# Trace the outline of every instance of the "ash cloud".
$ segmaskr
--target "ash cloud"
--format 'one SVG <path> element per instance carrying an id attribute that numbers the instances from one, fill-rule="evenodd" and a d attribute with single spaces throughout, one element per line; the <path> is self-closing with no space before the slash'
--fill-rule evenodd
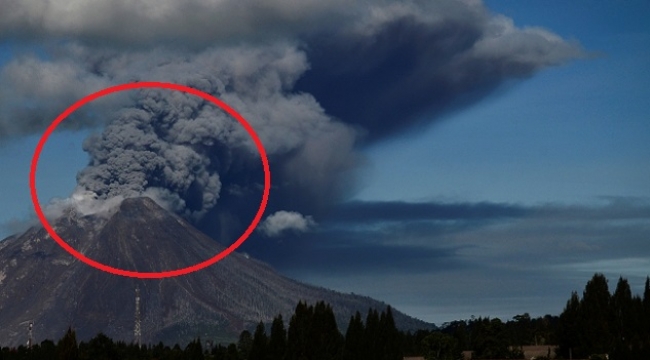
<path id="1" fill-rule="evenodd" d="M 255 2 L 192 0 L 180 10 L 177 1 L 133 2 L 15 2 L 3 4 L 9 10 L 0 14 L 0 39 L 18 38 L 40 43 L 45 54 L 26 54 L 5 65 L 0 72 L 0 140 L 42 132 L 55 116 L 80 97 L 108 86 L 138 80 L 168 81 L 187 85 L 219 97 L 243 115 L 258 133 L 269 155 L 274 178 L 268 213 L 287 210 L 322 218 L 334 205 L 349 198 L 359 185 L 357 177 L 365 162 L 359 150 L 363 145 L 392 137 L 439 119 L 445 113 L 480 100 L 506 82 L 530 76 L 540 70 L 585 56 L 584 49 L 541 28 L 516 28 L 510 19 L 490 13 L 480 1 L 462 0 L 390 2 L 386 1 L 355 2 L 279 1 Z M 92 108 L 81 111 L 62 125 L 71 128 L 106 126 L 103 132 L 89 139 L 83 147 L 91 157 L 88 167 L 78 174 L 78 192 L 91 191 L 99 200 L 144 195 L 153 197 L 163 205 L 194 220 L 220 238 L 243 228 L 259 203 L 263 175 L 256 151 L 245 130 L 214 107 L 188 95 L 164 91 L 144 91 L 134 94 L 106 98 Z"/>
<path id="2" fill-rule="evenodd" d="M 570 60 L 587 56 L 586 52 L 575 42 L 568 42 L 542 28 L 517 28 L 511 19 L 490 13 L 477 2 L 401 2 L 371 9 L 357 22 L 332 32 L 313 33 L 308 35 L 305 50 L 313 66 L 298 83 L 296 88 L 313 94 L 330 113 L 342 119 L 347 119 L 367 130 L 367 141 L 377 141 L 425 125 L 452 111 L 471 105 L 499 88 L 509 80 L 526 78 L 547 67 L 562 64 Z"/>
<path id="3" fill-rule="evenodd" d="M 0 4 L 4 11 L 0 15 L 0 38 L 21 39 L 31 40 L 52 38 L 56 39 L 67 38 L 78 39 L 89 44 L 99 43 L 128 48 L 162 42 L 172 46 L 202 48 L 212 45 L 215 41 L 232 42 L 239 40 L 265 40 L 285 37 L 307 29 L 336 25 L 341 17 L 348 19 L 358 5 L 348 1 L 338 0 L 325 1 L 313 0 L 292 1 L 282 0 L 267 0 L 262 2 L 254 0 L 191 0 L 180 2 L 173 0 L 146 0 L 135 2 L 128 0 L 94 1 L 89 2 L 56 0 L 40 3 L 3 0 Z"/>
<path id="4" fill-rule="evenodd" d="M 247 44 L 252 48 L 269 51 L 269 44 L 286 43 L 305 59 L 300 65 L 285 62 L 285 66 L 299 66 L 293 74 L 299 81 L 284 89 L 312 94 L 327 113 L 366 131 L 366 140 L 379 140 L 438 119 L 441 115 L 480 100 L 509 80 L 529 77 L 540 70 L 588 55 L 577 43 L 565 40 L 542 28 L 517 28 L 511 19 L 491 13 L 480 1 L 460 0 L 391 2 L 387 1 L 353 2 L 332 1 L 324 3 L 310 0 L 298 3 L 281 0 L 258 2 L 192 0 L 182 6 L 173 1 L 62 2 L 54 1 L 43 4 L 28 2 L 11 2 L 2 7 L 12 9 L 0 15 L 0 38 L 18 38 L 45 43 L 46 57 L 22 56 L 3 68 L 0 77 L 5 86 L 0 94 L 0 138 L 39 132 L 67 104 L 90 92 L 118 83 L 141 79 L 185 82 L 214 67 L 214 48 Z M 63 124 L 74 127 L 102 124 L 102 119 L 80 116 Z M 249 58 L 239 57 L 241 67 L 260 60 L 256 54 Z M 217 79 L 230 75 L 210 72 Z M 63 47 L 61 39 L 70 39 Z"/>
<path id="5" fill-rule="evenodd" d="M 144 90 L 131 97 L 132 103 L 119 111 L 102 132 L 89 138 L 83 145 L 91 158 L 89 166 L 77 175 L 79 189 L 94 192 L 100 200 L 118 196 L 129 197 L 146 195 L 152 197 L 168 208 L 198 221 L 217 204 L 223 194 L 231 202 L 254 203 L 250 199 L 261 196 L 263 175 L 258 152 L 245 129 L 214 105 L 194 96 L 166 90 Z M 309 198 L 313 203 L 317 193 L 321 200 L 336 199 L 340 190 L 345 187 L 347 172 L 355 168 L 361 157 L 354 149 L 356 130 L 327 116 L 312 96 L 287 91 L 307 66 L 305 55 L 288 45 L 279 44 L 262 48 L 239 47 L 212 49 L 188 60 L 170 52 L 167 62 L 151 68 L 150 73 L 171 77 L 170 81 L 183 83 L 215 95 L 239 111 L 251 124 L 260 138 L 271 161 L 276 192 L 290 192 L 296 197 Z M 106 57 L 101 63 L 101 67 L 123 77 L 130 75 L 120 73 L 121 57 Z"/>

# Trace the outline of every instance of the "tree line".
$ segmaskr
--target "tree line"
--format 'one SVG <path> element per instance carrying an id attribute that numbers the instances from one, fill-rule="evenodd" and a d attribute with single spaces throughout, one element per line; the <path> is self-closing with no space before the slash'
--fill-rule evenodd
<path id="1" fill-rule="evenodd" d="M 267 335 L 265 323 L 260 322 L 252 335 L 249 331 L 242 331 L 237 344 L 232 344 L 227 347 L 221 345 L 211 350 L 211 357 L 216 360 L 328 360 L 336 359 L 347 360 L 372 359 L 383 360 L 402 360 L 401 338 L 402 334 L 396 327 L 390 306 L 380 313 L 374 309 L 370 309 L 364 321 L 359 312 L 352 316 L 344 335 L 339 330 L 332 308 L 324 302 L 319 302 L 312 306 L 299 302 L 289 322 L 288 330 L 285 328 L 282 316 L 277 316 L 272 322 L 270 331 Z"/>
<path id="2" fill-rule="evenodd" d="M 553 345 L 555 354 L 548 353 L 547 358 L 555 355 L 560 359 L 650 359 L 650 278 L 646 278 L 643 295 L 633 295 L 628 281 L 621 276 L 612 295 L 609 290 L 608 281 L 604 275 L 596 273 L 586 285 L 581 299 L 577 292 L 573 292 L 560 316 L 548 315 L 532 319 L 528 314 L 518 315 L 505 323 L 498 319 L 483 318 L 455 321 L 445 324 L 437 331 L 420 331 L 405 334 L 403 346 L 404 356 L 425 356 L 426 360 L 459 359 L 462 350 L 472 350 L 472 359 L 523 359 L 522 345 Z"/>
<path id="3" fill-rule="evenodd" d="M 528 345 L 553 345 L 557 344 L 556 334 L 560 319 L 556 316 L 546 315 L 542 317 L 533 318 L 527 313 L 521 315 L 517 315 L 511 320 L 504 322 L 498 318 L 480 317 L 467 320 L 459 320 L 443 324 L 439 330 L 432 331 L 420 330 L 413 333 L 408 332 L 404 335 L 402 348 L 405 356 L 423 356 L 428 360 L 453 360 L 462 359 L 462 350 L 472 350 L 472 359 L 524 359 L 522 347 Z M 552 356 L 549 352 L 548 357 Z"/>
<path id="4" fill-rule="evenodd" d="M 627 280 L 621 277 L 618 281 L 614 293 L 610 294 L 607 280 L 603 274 L 595 274 L 585 287 L 582 298 L 579 297 L 577 292 L 573 292 L 560 317 L 560 325 L 558 331 L 558 354 L 565 358 L 586 358 L 594 354 L 609 354 L 609 359 L 650 359 L 650 278 L 646 278 L 643 296 L 633 295 Z"/>
<path id="5" fill-rule="evenodd" d="M 321 301 L 312 306 L 300 301 L 286 328 L 281 314 L 274 318 L 269 334 L 263 321 L 258 324 L 253 334 L 246 329 L 241 333 L 237 342 L 228 345 L 204 346 L 200 338 L 195 339 L 183 349 L 177 344 L 172 347 L 162 344 L 142 346 L 113 340 L 101 333 L 87 342 L 78 343 L 75 331 L 70 328 L 56 344 L 50 340 L 46 340 L 29 348 L 23 345 L 16 348 L 3 347 L 0 352 L 0 360 L 35 360 L 39 359 L 80 360 L 112 360 L 116 359 L 135 360 L 274 360 L 329 360 L 333 359 L 350 360 L 366 359 L 393 360 L 401 360 L 400 336 L 403 334 L 396 329 L 390 305 L 384 312 L 370 309 L 364 323 L 358 311 L 351 319 L 345 335 L 340 332 L 332 308 L 327 304 Z"/>
<path id="6" fill-rule="evenodd" d="M 456 360 L 462 358 L 462 350 L 473 350 L 472 359 L 523 359 L 522 345 L 540 345 L 559 346 L 555 350 L 558 358 L 595 359 L 608 354 L 610 359 L 650 359 L 650 278 L 646 279 L 643 297 L 632 294 L 628 281 L 620 277 L 613 295 L 609 291 L 606 277 L 596 273 L 587 284 L 581 298 L 574 291 L 560 316 L 547 315 L 533 319 L 528 313 L 518 315 L 505 322 L 497 318 L 482 317 L 445 323 L 438 330 L 420 330 L 413 332 L 402 332 L 395 327 L 391 306 L 380 312 L 371 308 L 365 317 L 358 312 L 352 316 L 344 333 L 340 332 L 331 305 L 321 302 L 311 305 L 299 302 L 287 325 L 281 315 L 274 318 L 267 332 L 267 324 L 260 322 L 252 333 L 246 329 L 240 334 L 237 342 L 226 345 L 205 346 L 199 337 L 183 348 L 177 344 L 171 347 L 163 344 L 141 346 L 113 340 L 101 333 L 86 342 L 77 343 L 75 331 L 71 329 L 56 343 L 46 340 L 32 347 L 1 348 L 0 360 L 28 359 L 93 360 L 115 359 L 140 360 L 344 360 L 397 360 L 407 356 L 423 356 L 428 360 Z"/>

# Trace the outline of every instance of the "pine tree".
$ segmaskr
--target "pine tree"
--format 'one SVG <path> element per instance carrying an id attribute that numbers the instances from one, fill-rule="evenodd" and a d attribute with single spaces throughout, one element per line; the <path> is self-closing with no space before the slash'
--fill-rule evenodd
<path id="1" fill-rule="evenodd" d="M 264 322 L 260 321 L 256 328 L 253 338 L 252 345 L 250 353 L 248 360 L 267 360 L 267 356 L 268 350 L 267 348 L 268 344 L 267 336 L 265 331 L 265 327 Z"/>
<path id="2" fill-rule="evenodd" d="M 330 359 L 340 358 L 342 352 L 344 340 L 339 331 L 332 308 L 323 302 L 318 302 L 314 308 L 312 322 L 310 328 L 310 337 L 312 341 L 311 345 L 313 350 L 313 359 L 331 360 Z"/>
<path id="3" fill-rule="evenodd" d="M 646 332 L 650 337 L 650 277 L 646 277 L 643 296 L 643 309 L 644 321 L 647 326 L 646 328 Z"/>
<path id="4" fill-rule="evenodd" d="M 311 347 L 312 341 L 309 337 L 310 335 L 310 330 L 313 314 L 313 307 L 308 307 L 306 303 L 299 302 L 290 320 L 289 324 L 287 346 L 287 360 L 295 360 L 310 359 L 312 353 L 313 347 Z"/>
<path id="5" fill-rule="evenodd" d="M 57 348 L 57 355 L 60 360 L 75 360 L 79 359 L 79 354 L 75 331 L 69 327 L 66 333 L 62 339 L 58 341 Z"/>
<path id="6" fill-rule="evenodd" d="M 642 305 L 642 310 L 640 314 L 644 326 L 642 331 L 643 337 L 642 335 L 641 346 L 645 349 L 644 354 L 646 358 L 650 358 L 650 277 L 646 277 L 645 285 L 644 289 Z"/>
<path id="7" fill-rule="evenodd" d="M 385 313 L 381 313 L 379 324 L 380 329 L 379 332 L 379 341 L 381 345 L 381 350 L 382 354 L 380 359 L 385 360 L 400 360 L 402 357 L 399 341 L 399 332 L 396 327 L 392 313 L 392 308 L 388 306 Z"/>
<path id="8" fill-rule="evenodd" d="M 287 334 L 284 325 L 283 320 L 281 315 L 278 315 L 273 321 L 271 329 L 271 333 L 269 341 L 268 351 L 270 360 L 284 360 L 286 354 L 287 342 Z"/>
<path id="9" fill-rule="evenodd" d="M 628 281 L 620 276 L 615 292 L 611 299 L 611 310 L 613 317 L 612 327 L 613 343 L 613 353 L 616 358 L 629 358 L 629 348 L 630 342 L 633 336 L 637 331 L 634 311 L 634 305 L 631 290 Z"/>
<path id="10" fill-rule="evenodd" d="M 577 292 L 573 292 L 570 299 L 560 317 L 560 322 L 558 332 L 559 344 L 559 352 L 561 356 L 565 358 L 578 357 L 582 356 L 580 345 L 579 330 L 582 326 L 580 310 L 580 301 Z"/>
<path id="11" fill-rule="evenodd" d="M 188 344 L 185 349 L 183 355 L 183 359 L 194 360 L 203 360 L 204 358 L 203 350 L 200 338 L 197 338 Z"/>
<path id="12" fill-rule="evenodd" d="M 369 309 L 369 311 L 366 320 L 366 326 L 364 334 L 364 341 L 363 343 L 366 350 L 365 353 L 367 359 L 379 359 L 381 356 L 381 350 L 379 346 L 379 317 L 378 312 L 374 309 Z"/>
<path id="13" fill-rule="evenodd" d="M 611 350 L 613 339 L 611 329 L 613 317 L 610 306 L 611 297 L 608 289 L 607 280 L 603 274 L 595 274 L 587 284 L 584 291 L 581 307 L 582 318 L 584 322 L 580 331 L 584 334 L 584 338 L 581 342 L 585 349 L 591 354 L 602 354 L 607 353 Z"/>
<path id="14" fill-rule="evenodd" d="M 40 343 L 40 348 L 39 355 L 41 355 L 34 358 L 47 359 L 56 359 L 57 355 L 57 351 L 56 346 L 53 341 L 49 340 L 45 340 Z M 0 358 L 1 360 L 1 355 Z"/>
<path id="15" fill-rule="evenodd" d="M 240 335 L 238 342 L 237 347 L 239 354 L 239 358 L 244 359 L 248 359 L 250 354 L 251 349 L 253 340 L 251 335 L 248 330 L 244 330 Z"/>
<path id="16" fill-rule="evenodd" d="M 646 309 L 650 309 L 650 276 L 647 276 L 646 279 L 644 288 L 643 299 L 643 303 L 646 308 Z"/>
<path id="17" fill-rule="evenodd" d="M 351 318 L 346 332 L 343 357 L 344 360 L 355 360 L 367 358 L 363 354 L 365 349 L 363 344 L 364 338 L 364 325 L 361 318 L 361 314 L 357 311 L 355 315 Z"/>
<path id="18" fill-rule="evenodd" d="M 179 360 L 183 359 L 184 355 L 183 351 L 178 343 L 171 348 L 171 349 L 168 353 L 167 359 L 172 360 Z"/>
<path id="19" fill-rule="evenodd" d="M 98 335 L 93 338 L 88 342 L 87 351 L 87 357 L 90 359 L 100 360 L 107 359 L 113 359 L 117 357 L 115 345 L 111 339 L 103 333 L 99 333 Z"/>

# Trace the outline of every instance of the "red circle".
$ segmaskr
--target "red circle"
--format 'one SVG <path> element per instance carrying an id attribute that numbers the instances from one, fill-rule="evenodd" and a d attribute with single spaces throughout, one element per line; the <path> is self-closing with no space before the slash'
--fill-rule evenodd
<path id="1" fill-rule="evenodd" d="M 135 82 L 110 87 L 86 96 L 75 103 L 57 117 L 46 130 L 37 145 L 31 162 L 30 179 L 31 198 L 38 217 L 46 230 L 59 245 L 69 253 L 86 264 L 111 274 L 128 277 L 157 279 L 185 275 L 205 268 L 223 259 L 240 246 L 251 234 L 259 223 L 267 205 L 270 188 L 270 172 L 266 152 L 259 138 L 252 127 L 244 118 L 228 105 L 214 96 L 186 86 L 171 83 L 155 82 Z M 200 97 L 215 104 L 237 120 L 246 130 L 252 138 L 260 154 L 264 171 L 264 189 L 261 204 L 252 222 L 241 236 L 227 248 L 210 259 L 188 267 L 169 271 L 153 272 L 142 272 L 125 270 L 109 266 L 93 260 L 78 252 L 63 240 L 54 230 L 47 220 L 40 206 L 35 183 L 35 177 L 39 158 L 43 148 L 49 137 L 58 125 L 71 114 L 85 104 L 112 93 L 141 88 L 161 88 L 184 92 Z"/>

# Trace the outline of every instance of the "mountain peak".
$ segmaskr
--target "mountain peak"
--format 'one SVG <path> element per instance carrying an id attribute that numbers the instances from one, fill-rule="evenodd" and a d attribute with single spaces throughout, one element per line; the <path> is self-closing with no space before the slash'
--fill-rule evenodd
<path id="1" fill-rule="evenodd" d="M 290 318 L 298 301 L 316 302 L 323 301 L 330 303 L 335 310 L 338 324 L 344 326 L 356 311 L 364 312 L 369 308 L 383 309 L 386 304 L 364 297 L 340 293 L 300 283 L 282 276 L 262 262 L 234 253 L 216 264 L 186 276 L 147 281 L 111 275 L 92 268 L 75 259 L 58 246 L 42 228 L 34 228 L 22 235 L 11 238 L 0 247 L 0 331 L 0 345 L 12 345 L 23 341 L 25 320 L 34 320 L 35 341 L 60 338 L 69 325 L 74 327 L 80 340 L 87 340 L 101 331 L 114 339 L 130 341 L 134 322 L 134 290 L 139 286 L 141 295 L 142 337 L 145 342 L 187 342 L 199 334 L 204 338 L 234 340 L 242 330 L 253 327 L 260 321 L 269 322 L 278 314 Z M 223 246 L 202 233 L 180 217 L 165 210 L 149 198 L 133 198 L 125 200 L 102 220 L 82 216 L 81 221 L 63 221 L 57 224 L 57 233 L 77 250 L 93 260 L 116 268 L 145 272 L 166 271 L 187 267 L 206 260 L 223 250 Z M 396 311 L 395 320 L 402 329 L 426 328 L 427 324 L 411 319 Z"/>
<path id="2" fill-rule="evenodd" d="M 131 207 L 164 210 L 161 206 L 157 204 L 154 200 L 148 197 L 139 197 L 127 198 L 122 201 L 120 205 L 120 209 L 127 209 Z"/>
<path id="3" fill-rule="evenodd" d="M 109 219 L 97 234 L 96 239 L 96 244 L 93 251 L 95 258 L 111 266 L 129 270 L 144 272 L 154 272 L 167 271 L 190 266 L 202 262 L 219 253 L 223 248 L 220 244 L 196 229 L 182 218 L 164 209 L 151 199 L 146 197 L 124 199 L 118 209 Z"/>
<path id="4" fill-rule="evenodd" d="M 120 212 L 131 215 L 135 215 L 139 216 L 155 214 L 156 215 L 169 215 L 169 213 L 152 199 L 148 197 L 135 197 L 125 199 L 120 203 L 118 212 Z"/>
<path id="5" fill-rule="evenodd" d="M 159 206 L 154 200 L 149 197 L 145 196 L 139 196 L 137 197 L 127 198 L 123 200 L 121 204 L 120 203 L 120 207 L 137 206 L 156 207 L 160 208 L 160 204 Z"/>

